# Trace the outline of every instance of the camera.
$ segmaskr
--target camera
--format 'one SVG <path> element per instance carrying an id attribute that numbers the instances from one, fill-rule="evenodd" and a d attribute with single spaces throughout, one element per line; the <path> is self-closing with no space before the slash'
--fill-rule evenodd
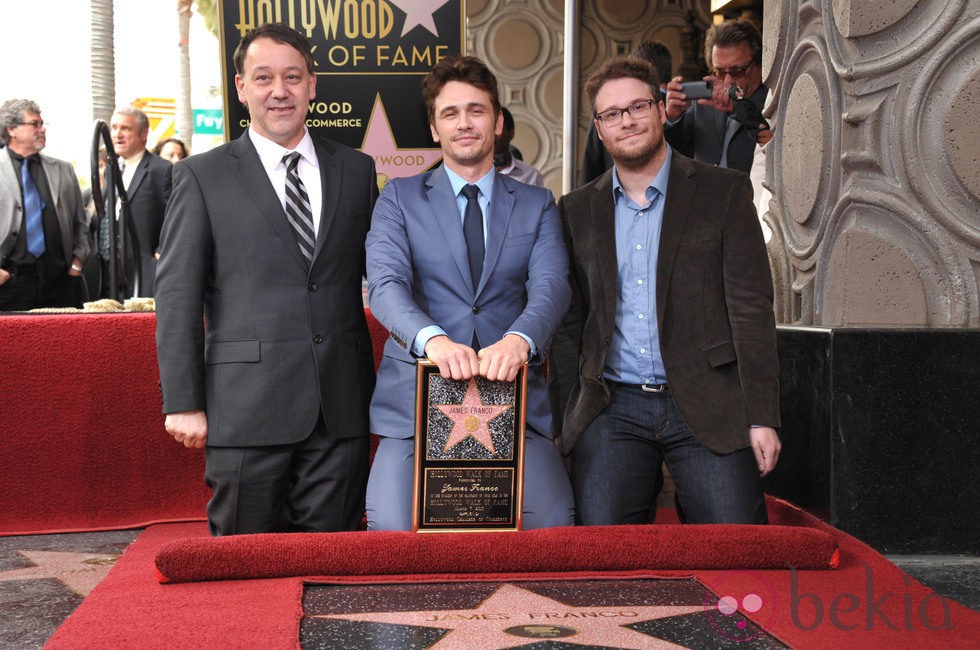
<path id="1" fill-rule="evenodd" d="M 711 99 L 713 90 L 711 81 L 694 81 L 692 82 L 685 82 L 681 84 L 682 90 L 687 99 Z"/>

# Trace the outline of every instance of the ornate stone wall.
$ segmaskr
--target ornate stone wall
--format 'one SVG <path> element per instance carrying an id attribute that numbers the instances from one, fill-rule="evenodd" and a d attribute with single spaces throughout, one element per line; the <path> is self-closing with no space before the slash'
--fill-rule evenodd
<path id="1" fill-rule="evenodd" d="M 774 193 L 766 220 L 775 233 L 769 245 L 776 285 L 777 315 L 780 322 L 829 326 L 980 326 L 980 165 L 980 3 L 970 0 L 866 2 L 862 0 L 766 0 L 764 15 L 764 79 L 773 92 L 769 109 L 778 134 L 767 148 L 767 184 Z"/>
<path id="2" fill-rule="evenodd" d="M 514 143 L 521 151 L 525 160 L 541 171 L 547 185 L 557 197 L 561 195 L 562 111 L 563 71 L 562 67 L 564 7 L 564 0 L 466 0 L 466 32 L 467 52 L 483 59 L 498 77 L 501 101 L 513 114 L 516 127 Z"/>

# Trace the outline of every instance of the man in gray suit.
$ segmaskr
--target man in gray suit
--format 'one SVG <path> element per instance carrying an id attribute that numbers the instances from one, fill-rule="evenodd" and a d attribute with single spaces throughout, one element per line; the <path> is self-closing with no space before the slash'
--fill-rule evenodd
<path id="1" fill-rule="evenodd" d="M 130 106 L 116 108 L 111 118 L 110 126 L 113 145 L 122 167 L 122 178 L 129 200 L 140 249 L 140 285 L 138 294 L 133 293 L 135 277 L 135 258 L 128 249 L 126 274 L 129 281 L 130 295 L 153 296 L 160 235 L 166 209 L 172 186 L 172 164 L 160 157 L 153 154 L 146 148 L 149 130 L 149 121 L 144 112 Z M 103 287 L 103 297 L 108 296 L 108 267 L 104 264 Z M 107 226 L 102 238 L 107 242 Z M 103 253 L 106 259 L 109 253 L 107 248 Z"/>
<path id="2" fill-rule="evenodd" d="M 779 453 L 778 367 L 769 265 L 747 175 L 687 159 L 664 144 L 664 111 L 655 70 L 643 58 L 621 57 L 608 61 L 586 84 L 598 131 L 615 164 L 611 171 L 562 198 L 559 206 L 570 256 L 572 305 L 553 342 L 549 379 L 556 413 L 564 412 L 560 439 L 563 451 L 570 454 L 578 523 L 588 525 L 650 523 L 654 515 L 664 461 L 674 481 L 682 520 L 691 523 L 766 523 L 767 515 L 759 479 L 774 469 Z"/>
<path id="3" fill-rule="evenodd" d="M 46 129 L 37 104 L 31 100 L 13 99 L 5 102 L 0 109 L 0 139 L 6 147 L 0 154 L 0 311 L 21 311 L 44 307 L 81 307 L 82 291 L 80 276 L 89 248 L 83 203 L 77 179 L 70 163 L 39 154 L 46 144 Z"/>
<path id="4" fill-rule="evenodd" d="M 234 55 L 238 98 L 248 107 L 252 125 L 239 139 L 174 166 L 174 189 L 164 224 L 157 280 L 157 345 L 166 429 L 187 447 L 206 447 L 206 482 L 214 490 L 207 511 L 212 534 L 356 529 L 362 519 L 368 464 L 368 407 L 374 380 L 373 354 L 362 302 L 361 281 L 364 271 L 364 243 L 377 190 L 374 162 L 364 154 L 308 133 L 305 123 L 309 103 L 315 96 L 314 63 L 306 37 L 281 24 L 266 24 L 244 35 Z"/>
<path id="5" fill-rule="evenodd" d="M 372 311 L 389 332 L 371 406 L 371 430 L 382 437 L 371 471 L 367 502 L 369 530 L 410 529 L 414 462 L 414 403 L 417 359 L 426 357 L 437 364 L 443 377 L 462 381 L 479 375 L 493 381 L 514 379 L 520 367 L 530 361 L 527 377 L 527 426 L 525 450 L 524 528 L 572 524 L 573 505 L 567 476 L 551 434 L 551 414 L 541 366 L 552 335 L 568 305 L 567 261 L 553 198 L 548 190 L 519 183 L 497 172 L 493 164 L 494 141 L 503 126 L 496 79 L 481 61 L 472 57 L 453 57 L 441 60 L 423 81 L 423 98 L 428 111 L 432 136 L 443 148 L 443 165 L 432 172 L 388 181 L 376 206 L 367 243 L 369 297 Z"/>
<path id="6" fill-rule="evenodd" d="M 704 79 L 712 81 L 714 92 L 712 98 L 692 101 L 684 94 L 680 77 L 676 77 L 667 84 L 665 136 L 667 143 L 682 153 L 696 160 L 749 173 L 757 145 L 764 146 L 773 136 L 772 130 L 765 128 L 754 134 L 736 119 L 735 108 L 727 90 L 735 84 L 741 89 L 741 96 L 753 104 L 760 114 L 768 94 L 768 88 L 762 84 L 762 41 L 758 30 L 748 21 L 730 21 L 711 27 L 706 35 L 705 56 L 712 73 Z"/>

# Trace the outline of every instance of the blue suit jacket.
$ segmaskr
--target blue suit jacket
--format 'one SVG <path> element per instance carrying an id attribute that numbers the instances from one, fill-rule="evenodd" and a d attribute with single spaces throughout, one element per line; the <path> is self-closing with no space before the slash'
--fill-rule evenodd
<path id="1" fill-rule="evenodd" d="M 388 437 L 408 438 L 414 435 L 414 401 L 417 360 L 409 350 L 418 332 L 426 326 L 440 325 L 454 342 L 469 344 L 475 332 L 484 347 L 499 341 L 507 331 L 520 331 L 534 342 L 537 352 L 528 370 L 527 425 L 551 438 L 551 411 L 540 363 L 570 302 L 566 253 L 555 203 L 550 191 L 520 183 L 496 172 L 489 211 L 485 263 L 477 291 L 472 287 L 460 214 L 445 169 L 441 167 L 414 177 L 389 180 L 376 204 L 366 245 L 370 308 L 390 333 L 379 370 L 370 412 L 372 432 Z"/>

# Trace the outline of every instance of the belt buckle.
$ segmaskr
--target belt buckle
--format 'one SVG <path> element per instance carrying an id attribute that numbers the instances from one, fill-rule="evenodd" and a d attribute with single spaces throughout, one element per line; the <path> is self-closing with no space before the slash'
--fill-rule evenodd
<path id="1" fill-rule="evenodd" d="M 641 385 L 641 389 L 645 392 L 657 393 L 661 393 L 665 391 L 667 386 L 666 384 L 647 384 L 645 383 Z"/>

